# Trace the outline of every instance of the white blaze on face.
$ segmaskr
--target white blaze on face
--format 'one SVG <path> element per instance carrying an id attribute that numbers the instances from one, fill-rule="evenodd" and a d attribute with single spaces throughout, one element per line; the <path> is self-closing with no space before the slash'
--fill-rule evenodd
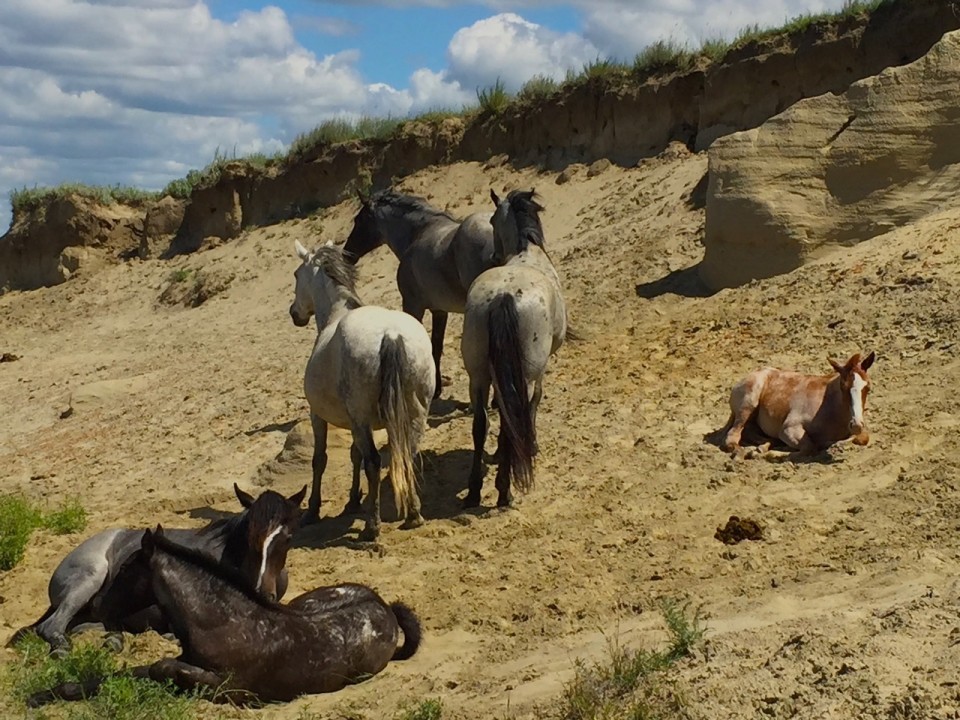
<path id="1" fill-rule="evenodd" d="M 282 525 L 273 530 L 265 539 L 263 544 L 260 569 L 257 582 L 256 589 L 260 591 L 269 555 L 269 550 L 272 543 L 278 534 L 283 530 Z"/>
<path id="2" fill-rule="evenodd" d="M 861 429 L 864 425 L 863 410 L 863 391 L 866 386 L 866 382 L 858 373 L 854 373 L 853 380 L 850 392 L 851 394 L 851 415 L 852 423 Z"/>

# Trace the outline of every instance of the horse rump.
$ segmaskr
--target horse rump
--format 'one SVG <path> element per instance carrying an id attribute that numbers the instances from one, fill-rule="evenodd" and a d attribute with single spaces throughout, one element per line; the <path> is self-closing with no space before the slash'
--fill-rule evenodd
<path id="1" fill-rule="evenodd" d="M 500 446 L 504 452 L 502 461 L 507 462 L 514 482 L 519 490 L 526 492 L 533 486 L 533 458 L 535 454 L 534 431 L 519 326 L 519 317 L 515 297 L 510 294 L 501 294 L 493 300 L 490 306 L 488 321 L 488 336 L 489 354 L 496 397 L 500 408 L 501 424 L 506 447 Z"/>
<path id="2" fill-rule="evenodd" d="M 422 641 L 422 629 L 419 619 L 413 610 L 405 604 L 398 601 L 390 604 L 390 608 L 394 615 L 404 635 L 403 645 L 398 648 L 391 659 L 395 661 L 408 659 L 416 653 Z"/>

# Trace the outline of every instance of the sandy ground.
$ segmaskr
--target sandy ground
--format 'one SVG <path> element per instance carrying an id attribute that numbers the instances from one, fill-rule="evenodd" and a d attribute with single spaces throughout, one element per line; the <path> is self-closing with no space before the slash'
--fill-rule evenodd
<path id="1" fill-rule="evenodd" d="M 823 259 L 787 276 L 707 297 L 691 269 L 702 255 L 704 155 L 658 159 L 557 185 L 556 175 L 464 164 L 419 173 L 400 186 L 460 214 L 488 207 L 488 188 L 536 187 L 545 199 L 547 242 L 564 282 L 572 321 L 585 340 L 562 347 L 544 383 L 536 489 L 509 512 L 491 511 L 496 495 L 488 472 L 483 514 L 462 515 L 471 446 L 466 380 L 459 357 L 460 318 L 450 318 L 443 372 L 452 377 L 423 444 L 425 527 L 408 532 L 386 523 L 379 553 L 354 543 L 362 523 L 337 520 L 350 484 L 347 436 L 337 432 L 325 481 L 324 523 L 302 533 L 289 557 L 291 594 L 323 584 L 352 580 L 372 584 L 388 599 L 401 598 L 418 610 L 428 634 L 420 654 L 361 685 L 240 716 L 291 719 L 308 710 L 322 717 L 391 718 L 404 703 L 438 695 L 451 718 L 527 717 L 557 697 L 577 658 L 603 659 L 608 640 L 651 647 L 666 638 L 656 604 L 659 597 L 690 597 L 707 612 L 708 643 L 677 673 L 694 718 L 960 718 L 956 671 L 960 633 L 958 447 L 954 391 L 960 378 L 957 294 L 960 283 L 960 210 L 951 210 Z M 0 366 L 0 491 L 21 490 L 50 503 L 78 495 L 92 515 L 86 534 L 112 525 L 197 526 L 219 511 L 235 509 L 232 482 L 255 492 L 263 484 L 290 494 L 309 480 L 309 450 L 291 440 L 284 462 L 275 461 L 293 427 L 308 416 L 300 382 L 315 332 L 289 323 L 295 238 L 307 244 L 345 238 L 356 204 L 347 203 L 315 217 L 250 231 L 235 242 L 174 262 L 133 262 L 51 289 L 0 296 L 0 350 L 23 358 Z M 708 440 L 727 419 L 727 389 L 747 371 L 767 363 L 814 372 L 826 371 L 826 356 L 873 349 L 878 353 L 866 418 L 874 439 L 867 448 L 842 447 L 811 463 L 734 462 Z M 46 605 L 46 581 L 59 559 L 79 538 L 35 534 L 22 565 L 0 577 L 0 636 L 34 619 Z M 158 302 L 173 267 L 235 276 L 229 289 L 197 308 L 171 308 Z M 384 248 L 361 264 L 361 294 L 367 302 L 398 307 L 393 258 Z M 766 540 L 725 546 L 713 534 L 731 514 L 754 518 L 766 526 Z M 140 659 L 156 657 L 166 646 L 148 636 L 134 645 Z"/>

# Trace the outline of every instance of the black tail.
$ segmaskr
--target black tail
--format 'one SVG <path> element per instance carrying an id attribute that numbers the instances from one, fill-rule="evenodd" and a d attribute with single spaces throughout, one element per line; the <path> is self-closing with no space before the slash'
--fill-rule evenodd
<path id="1" fill-rule="evenodd" d="M 393 602 L 390 606 L 404 635 L 403 645 L 397 649 L 392 659 L 394 661 L 410 659 L 418 649 L 422 639 L 422 629 L 418 618 L 411 608 L 401 602 Z"/>
<path id="2" fill-rule="evenodd" d="M 55 608 L 51 605 L 38 620 L 31 624 L 16 631 L 6 644 L 6 648 L 12 648 L 22 640 L 27 635 L 35 631 L 38 626 L 52 615 Z"/>
<path id="3" fill-rule="evenodd" d="M 533 458 L 535 454 L 535 431 L 532 420 L 527 381 L 525 376 L 523 351 L 520 340 L 519 319 L 515 298 L 507 293 L 495 298 L 490 306 L 488 321 L 489 345 L 489 355 L 499 409 L 503 440 L 500 446 L 503 456 L 501 462 L 508 462 L 514 486 L 523 493 L 533 486 Z"/>

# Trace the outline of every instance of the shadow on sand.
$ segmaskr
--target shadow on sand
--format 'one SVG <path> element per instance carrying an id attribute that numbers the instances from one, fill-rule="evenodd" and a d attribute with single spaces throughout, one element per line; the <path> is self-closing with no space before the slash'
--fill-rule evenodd
<path id="1" fill-rule="evenodd" d="M 707 287 L 700 278 L 698 272 L 699 263 L 684 269 L 672 271 L 663 277 L 650 282 L 637 284 L 635 288 L 637 296 L 646 299 L 653 299 L 666 294 L 673 294 L 684 297 L 695 298 L 710 297 L 715 293 Z"/>
<path id="2" fill-rule="evenodd" d="M 472 459 L 472 451 L 464 449 L 455 449 L 439 454 L 429 451 L 422 452 L 419 491 L 421 502 L 421 513 L 427 522 L 439 519 L 451 519 L 464 514 L 460 495 L 465 493 Z M 342 510 L 336 515 L 322 514 L 320 522 L 300 529 L 294 539 L 293 547 L 321 548 L 326 547 L 344 547 L 361 550 L 368 550 L 376 544 L 359 540 L 359 534 L 363 527 L 364 514 L 345 515 Z M 388 473 L 384 471 L 381 486 L 381 520 L 385 523 L 397 523 L 401 520 L 397 515 L 393 492 Z M 336 512 L 336 505 L 325 504 L 322 512 Z M 366 481 L 361 479 L 361 489 L 366 493 Z"/>

